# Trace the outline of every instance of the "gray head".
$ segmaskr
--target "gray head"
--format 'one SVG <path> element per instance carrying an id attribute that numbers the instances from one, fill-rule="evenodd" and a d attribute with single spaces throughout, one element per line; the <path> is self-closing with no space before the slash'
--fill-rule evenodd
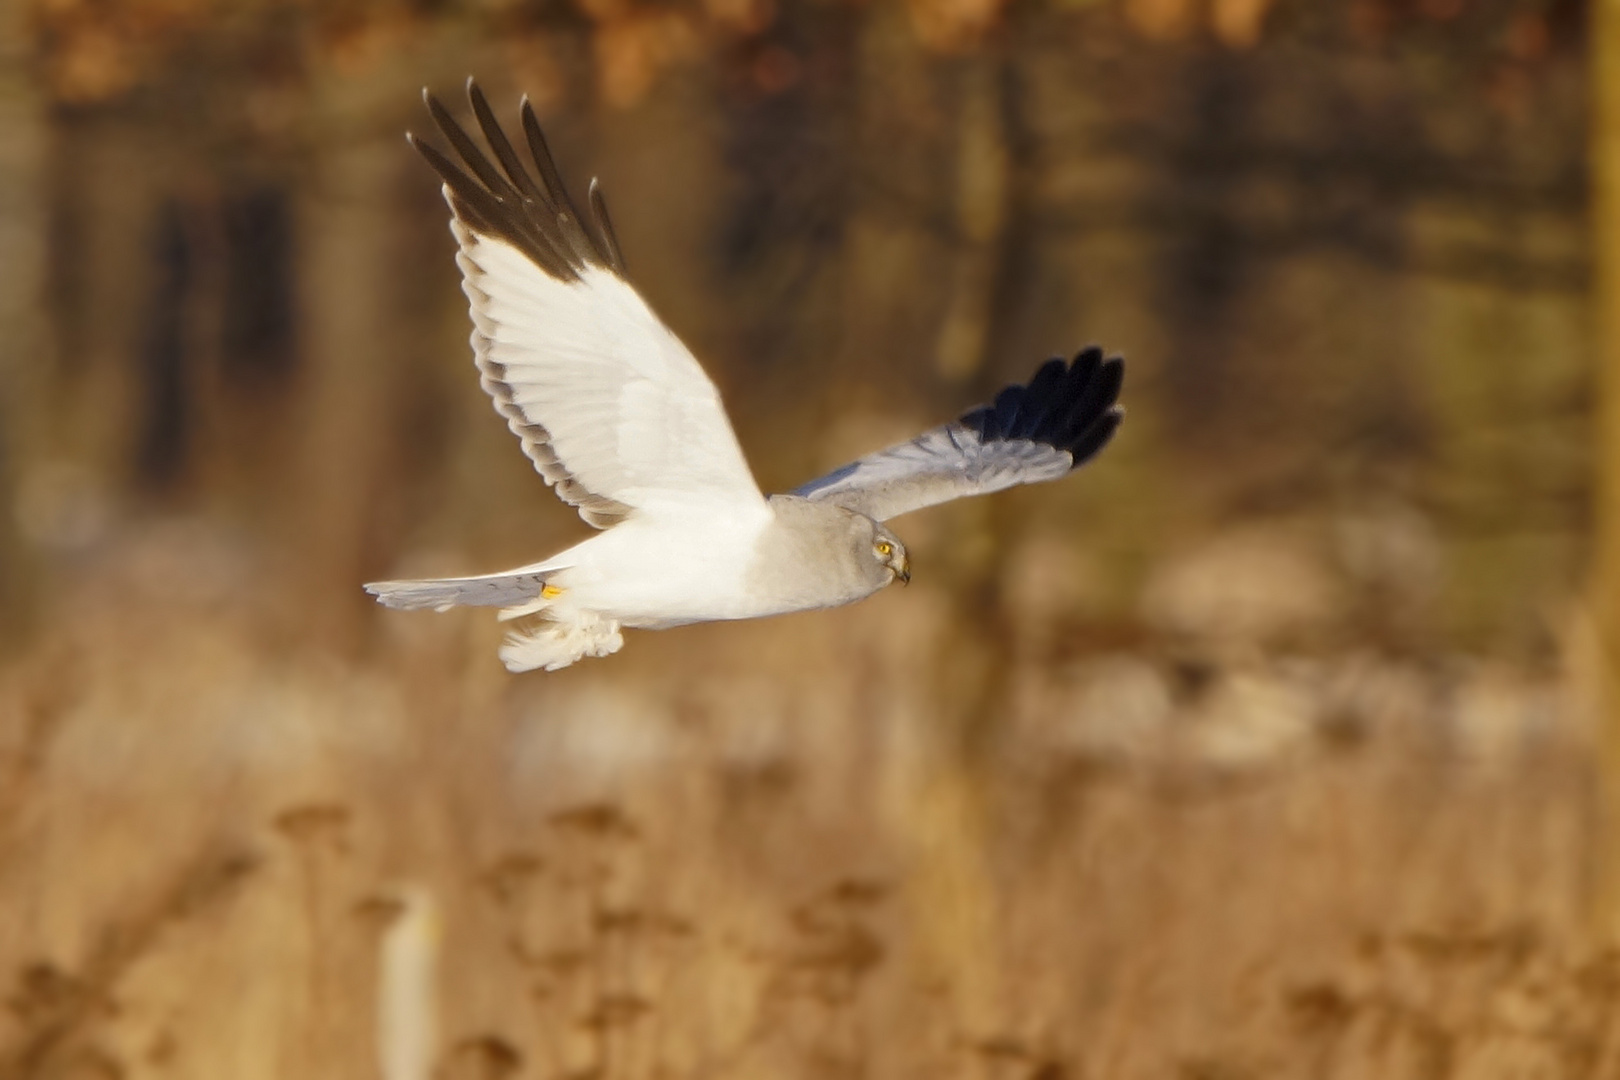
<path id="1" fill-rule="evenodd" d="M 792 495 L 773 495 L 769 501 L 778 523 L 761 538 L 764 549 L 755 555 L 758 578 L 749 585 L 755 592 L 795 606 L 781 610 L 799 610 L 834 606 L 866 597 L 896 581 L 909 582 L 910 568 L 905 546 L 889 530 L 871 517 L 828 502 L 816 502 Z"/>
<path id="2" fill-rule="evenodd" d="M 909 560 L 905 547 L 898 538 L 883 525 L 864 515 L 855 514 L 858 520 L 856 541 L 858 550 L 856 556 L 868 573 L 881 575 L 884 585 L 898 580 L 903 584 L 909 584 L 910 578 Z"/>

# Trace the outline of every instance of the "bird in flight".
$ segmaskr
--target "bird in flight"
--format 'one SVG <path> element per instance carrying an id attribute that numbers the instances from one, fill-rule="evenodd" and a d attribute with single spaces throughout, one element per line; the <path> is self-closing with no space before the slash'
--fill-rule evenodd
<path id="1" fill-rule="evenodd" d="M 953 499 L 1061 477 L 1096 456 L 1120 425 L 1123 361 L 1088 347 L 1072 360 L 1049 359 L 1026 384 L 1005 387 L 992 401 L 898 445 L 851 462 L 786 494 L 763 496 L 751 473 L 712 381 L 632 286 L 597 183 L 589 187 L 590 227 L 570 199 L 528 100 L 521 104 L 521 132 L 539 176 L 531 174 L 471 79 L 467 97 L 494 161 L 426 91 L 426 106 L 459 162 L 411 134 L 410 141 L 442 179 L 473 327 L 471 342 L 482 386 L 547 484 L 601 533 L 541 562 L 486 576 L 370 583 L 364 587 L 388 608 L 446 610 L 459 604 L 498 607 L 501 620 L 531 618 L 530 628 L 508 636 L 499 656 L 510 671 L 553 670 L 620 650 L 623 628 L 660 629 L 704 621 L 743 619 L 844 605 L 911 578 L 906 547 L 885 523 L 896 516 Z"/>

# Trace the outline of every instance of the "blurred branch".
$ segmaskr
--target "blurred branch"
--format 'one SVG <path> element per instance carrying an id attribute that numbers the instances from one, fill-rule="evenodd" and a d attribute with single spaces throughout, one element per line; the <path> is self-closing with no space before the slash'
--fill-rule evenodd
<path id="1" fill-rule="evenodd" d="M 106 1075 L 97 1067 L 104 1064 L 91 1038 L 96 1024 L 117 1013 L 117 996 L 131 970 L 154 952 L 166 930 L 209 911 L 234 896 L 239 885 L 258 867 L 256 855 L 230 848 L 209 848 L 195 854 L 174 871 L 161 890 L 143 904 L 131 904 L 127 895 L 113 903 L 114 910 L 76 971 L 42 961 L 23 968 L 7 1004 L 20 1022 L 13 1041 L 0 1050 L 0 1076 L 21 1078 L 72 1075 Z"/>

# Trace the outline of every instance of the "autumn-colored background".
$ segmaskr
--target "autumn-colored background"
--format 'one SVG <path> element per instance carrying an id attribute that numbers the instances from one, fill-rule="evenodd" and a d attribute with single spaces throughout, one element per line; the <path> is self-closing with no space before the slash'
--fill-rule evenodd
<path id="1" fill-rule="evenodd" d="M 0 1077 L 857 1078 L 1620 1077 L 1620 880 L 1606 823 L 1620 740 L 1605 735 L 1606 626 L 1620 627 L 1620 470 L 1606 469 L 1605 372 L 1620 367 L 1620 7 L 1609 0 L 35 0 L 0 6 Z M 427 132 L 422 85 L 459 109 L 471 73 L 509 122 L 527 92 L 575 189 L 600 176 L 636 283 L 719 382 L 761 485 L 777 491 L 958 412 L 1047 358 L 1095 342 L 1128 357 L 1128 424 L 1101 460 L 1075 478 L 902 518 L 917 581 L 846 610 L 629 637 L 623 654 L 553 674 L 507 676 L 487 611 L 402 615 L 370 606 L 363 580 L 494 569 L 536 559 L 587 531 L 541 484 L 476 385 L 443 202 L 402 132 Z"/>

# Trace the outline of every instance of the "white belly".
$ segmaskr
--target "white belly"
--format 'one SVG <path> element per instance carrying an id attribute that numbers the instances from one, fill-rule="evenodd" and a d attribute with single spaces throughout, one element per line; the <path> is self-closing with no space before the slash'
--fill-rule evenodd
<path id="1" fill-rule="evenodd" d="M 694 622 L 746 618 L 764 614 L 744 583 L 747 567 L 759 535 L 772 522 L 768 513 L 761 515 L 713 514 L 684 514 L 675 520 L 631 519 L 547 561 L 562 568 L 550 581 L 565 591 L 555 601 L 556 608 L 589 611 L 634 628 L 654 629 Z"/>

